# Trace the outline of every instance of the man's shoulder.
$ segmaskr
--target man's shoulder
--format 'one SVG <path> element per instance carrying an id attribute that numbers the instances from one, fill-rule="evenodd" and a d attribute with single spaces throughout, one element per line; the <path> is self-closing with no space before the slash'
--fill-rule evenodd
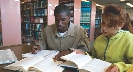
<path id="1" fill-rule="evenodd" d="M 80 29 L 78 30 L 83 29 L 79 24 L 71 24 L 73 25 L 75 29 Z"/>

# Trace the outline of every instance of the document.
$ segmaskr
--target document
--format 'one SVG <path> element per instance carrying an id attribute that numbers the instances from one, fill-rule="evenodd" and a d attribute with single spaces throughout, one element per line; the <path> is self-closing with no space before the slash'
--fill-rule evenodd
<path id="1" fill-rule="evenodd" d="M 105 72 L 107 68 L 111 65 L 111 63 L 104 61 L 103 61 L 99 59 L 95 59 L 97 58 L 92 59 L 89 55 L 77 54 L 74 52 L 72 52 L 72 53 L 61 57 L 61 59 L 63 59 L 67 61 L 70 61 L 76 64 L 78 69 L 80 70 L 84 69 L 82 70 L 86 70 L 92 72 Z"/>
<path id="2" fill-rule="evenodd" d="M 33 54 L 30 52 L 31 53 L 22 54 L 22 57 L 28 57 L 39 56 L 44 57 L 57 51 L 58 50 L 43 50 L 39 51 L 37 54 Z"/>
<path id="3" fill-rule="evenodd" d="M 60 61 L 54 62 L 53 60 L 53 56 L 54 56 L 59 52 L 57 51 L 52 53 L 50 54 L 46 54 L 48 55 L 44 57 L 40 56 L 34 56 L 25 58 L 19 61 L 4 67 L 4 69 L 14 70 L 15 71 L 16 70 L 24 72 L 53 72 L 54 69 L 54 72 L 61 72 L 65 69 L 59 66 L 59 64 L 63 63 Z"/>
<path id="4" fill-rule="evenodd" d="M 0 50 L 0 64 L 5 64 L 15 62 L 17 61 L 17 57 L 15 56 L 14 52 L 9 49 L 5 50 Z"/>

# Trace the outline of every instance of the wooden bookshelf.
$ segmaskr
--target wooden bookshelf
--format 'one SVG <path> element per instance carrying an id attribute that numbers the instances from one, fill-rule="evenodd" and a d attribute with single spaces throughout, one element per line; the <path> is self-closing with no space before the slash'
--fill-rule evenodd
<path id="1" fill-rule="evenodd" d="M 96 3 L 92 1 L 86 1 L 88 2 L 84 1 L 81 1 L 81 14 L 80 18 L 81 16 L 80 21 L 80 26 L 81 26 L 87 31 L 89 39 L 91 40 L 89 40 L 91 44 L 92 43 L 94 42 L 94 38 L 95 26 L 95 22 L 96 8 Z"/>
<path id="2" fill-rule="evenodd" d="M 81 0 L 59 0 L 59 4 L 63 4 L 67 5 L 70 9 L 70 17 L 71 15 L 70 19 L 72 23 L 80 25 L 80 13 L 81 9 L 80 11 L 81 7 Z"/>
<path id="3" fill-rule="evenodd" d="M 102 9 L 102 8 L 98 6 L 96 7 L 96 11 L 95 24 L 95 33 L 94 38 L 96 39 L 100 34 L 101 36 L 101 25 L 100 27 L 101 21 Z"/>
<path id="4" fill-rule="evenodd" d="M 51 24 L 54 23 L 54 18 L 53 20 L 54 16 L 52 12 L 52 14 L 49 14 L 50 9 L 51 10 L 53 11 L 55 7 L 55 2 L 57 6 L 58 4 L 57 5 L 58 1 L 56 0 L 26 0 L 22 2 L 21 3 L 21 22 L 22 38 L 22 42 L 25 43 L 34 43 L 37 39 L 37 41 L 41 39 L 41 36 L 40 35 L 42 31 L 46 26 Z M 51 5 L 50 7 L 48 6 Z M 49 19 L 51 20 L 48 20 Z"/>

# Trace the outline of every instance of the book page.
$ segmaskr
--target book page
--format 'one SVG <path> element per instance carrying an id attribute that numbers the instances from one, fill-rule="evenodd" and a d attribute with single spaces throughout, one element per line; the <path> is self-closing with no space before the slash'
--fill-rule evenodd
<path id="1" fill-rule="evenodd" d="M 37 54 L 33 54 L 30 52 L 31 53 L 22 54 L 22 57 L 28 57 L 39 56 L 43 57 L 47 56 L 47 55 L 57 51 L 58 50 L 43 50 L 39 51 Z"/>
<path id="2" fill-rule="evenodd" d="M 58 66 L 65 67 L 77 68 L 77 65 L 74 63 L 70 61 L 65 61 L 67 62 L 64 62 Z"/>
<path id="3" fill-rule="evenodd" d="M 111 65 L 111 63 L 104 61 L 103 61 L 99 59 L 94 58 L 93 60 L 92 60 L 81 68 L 82 69 L 84 69 L 91 72 L 105 72 L 107 68 Z"/>
<path id="4" fill-rule="evenodd" d="M 15 56 L 14 52 L 9 49 L 5 50 L 0 50 L 0 64 L 3 64 L 15 62 L 17 61 L 17 57 Z"/>
<path id="5" fill-rule="evenodd" d="M 45 59 L 36 64 L 29 68 L 29 72 L 31 70 L 36 71 L 34 70 L 38 70 L 42 72 L 46 72 L 54 70 L 54 72 L 55 72 L 56 67 L 57 69 L 63 71 L 61 70 L 65 70 L 59 66 L 57 66 L 63 62 L 61 61 L 56 61 L 55 63 L 52 57 L 49 57 Z M 58 72 L 58 71 L 57 70 L 57 72 Z"/>
<path id="6" fill-rule="evenodd" d="M 25 58 L 21 60 L 9 65 L 4 67 L 4 69 L 15 70 L 19 70 L 21 68 L 22 69 L 23 67 L 24 71 L 23 69 L 24 72 L 28 70 L 27 69 L 31 66 L 32 66 L 37 63 L 43 60 L 45 58 L 38 56 L 33 56 L 35 57 L 31 57 Z"/>
<path id="7" fill-rule="evenodd" d="M 91 60 L 93 59 L 90 57 L 91 56 L 80 54 L 76 54 L 74 51 L 73 53 L 60 57 L 65 60 L 70 61 L 74 63 L 78 66 L 79 69 Z"/>

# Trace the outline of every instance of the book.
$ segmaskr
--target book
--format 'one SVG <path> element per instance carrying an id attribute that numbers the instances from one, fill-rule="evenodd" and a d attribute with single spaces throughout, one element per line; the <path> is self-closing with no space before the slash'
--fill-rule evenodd
<path id="1" fill-rule="evenodd" d="M 5 64 L 15 62 L 17 61 L 17 58 L 13 51 L 12 51 L 9 49 L 5 50 L 0 50 L 0 64 Z"/>
<path id="2" fill-rule="evenodd" d="M 39 56 L 44 57 L 54 53 L 58 51 L 56 50 L 42 50 L 36 53 L 37 54 L 32 54 L 31 52 L 23 54 L 22 53 L 22 57 L 28 57 Z"/>
<path id="3" fill-rule="evenodd" d="M 52 54 L 48 54 L 48 55 L 44 57 L 40 56 L 36 56 L 28 57 L 14 63 L 4 67 L 4 69 L 12 70 L 17 71 L 21 72 L 19 71 L 26 72 L 53 72 L 54 69 L 54 72 L 61 72 L 65 69 L 59 66 L 57 66 L 63 62 L 61 61 L 54 62 L 53 60 L 53 56 L 54 56 L 59 52 L 57 51 L 53 53 Z"/>
<path id="4" fill-rule="evenodd" d="M 72 53 L 61 57 L 61 59 L 72 62 L 76 64 L 78 69 L 80 70 L 84 70 L 92 72 L 105 72 L 107 68 L 111 65 L 111 63 L 104 61 L 103 61 L 99 59 L 95 59 L 97 58 L 92 59 L 91 56 L 87 55 L 79 54 L 74 53 L 76 52 L 72 52 Z"/>

